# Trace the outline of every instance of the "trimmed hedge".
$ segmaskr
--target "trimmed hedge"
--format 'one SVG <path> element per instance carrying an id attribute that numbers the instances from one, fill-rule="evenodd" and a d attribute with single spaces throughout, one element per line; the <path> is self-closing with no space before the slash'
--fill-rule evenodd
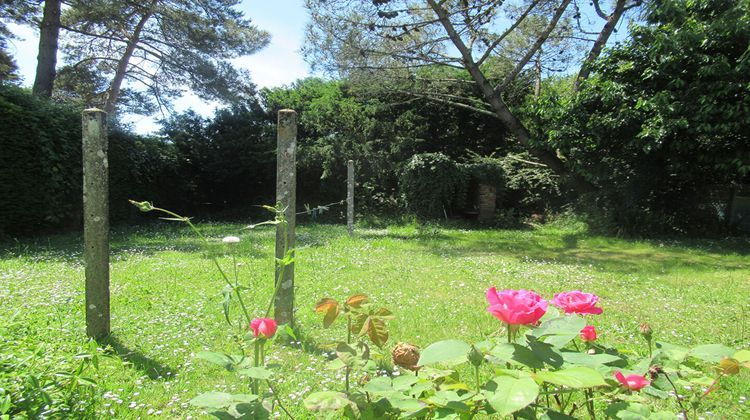
<path id="1" fill-rule="evenodd" d="M 65 229 L 81 227 L 82 214 L 81 109 L 34 97 L 26 90 L 11 86 L 0 86 L 0 198 L 0 234 L 29 234 L 52 229 Z M 109 138 L 110 186 L 110 213 L 112 221 L 121 221 L 130 218 L 135 212 L 127 202 L 128 198 L 157 200 L 164 205 L 176 205 L 181 195 L 175 170 L 177 158 L 172 145 L 159 139 L 138 136 L 115 126 L 110 128 Z"/>

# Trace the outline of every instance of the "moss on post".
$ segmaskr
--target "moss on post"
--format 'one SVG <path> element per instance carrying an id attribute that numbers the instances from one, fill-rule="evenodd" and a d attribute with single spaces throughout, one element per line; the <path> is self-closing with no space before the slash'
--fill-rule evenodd
<path id="1" fill-rule="evenodd" d="M 278 111 L 277 144 L 277 167 L 276 200 L 284 210 L 287 226 L 277 226 L 276 237 L 276 259 L 284 259 L 285 249 L 293 249 L 295 244 L 296 204 L 296 148 L 297 126 L 297 114 L 294 110 L 285 109 Z M 280 283 L 274 304 L 274 319 L 280 324 L 293 324 L 294 308 L 294 264 L 286 266 L 283 272 L 283 278 L 279 278 L 280 268 L 277 262 L 275 276 L 275 285 Z"/>
<path id="2" fill-rule="evenodd" d="M 96 339 L 105 338 L 110 332 L 109 258 L 109 198 L 108 175 L 108 150 L 106 113 L 98 109 L 88 109 L 83 111 L 82 122 L 84 241 L 86 325 L 87 335 Z"/>

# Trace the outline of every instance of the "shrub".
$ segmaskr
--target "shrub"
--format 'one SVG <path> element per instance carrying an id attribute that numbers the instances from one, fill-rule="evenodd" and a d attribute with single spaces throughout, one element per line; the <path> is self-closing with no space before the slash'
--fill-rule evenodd
<path id="1" fill-rule="evenodd" d="M 462 206 L 465 200 L 466 188 L 466 176 L 457 163 L 441 153 L 426 153 L 413 156 L 407 163 L 401 175 L 399 186 L 408 208 L 418 216 L 425 219 L 438 218 L 450 213 Z"/>

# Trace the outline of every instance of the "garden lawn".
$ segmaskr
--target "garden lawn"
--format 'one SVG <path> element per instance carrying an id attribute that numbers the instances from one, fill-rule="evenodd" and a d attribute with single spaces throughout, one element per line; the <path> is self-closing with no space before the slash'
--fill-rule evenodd
<path id="1" fill-rule="evenodd" d="M 316 390 L 342 390 L 342 374 L 325 369 L 327 359 L 323 346 L 345 334 L 341 323 L 326 330 L 312 307 L 323 296 L 341 300 L 353 293 L 366 293 L 374 303 L 393 310 L 388 348 L 401 341 L 423 346 L 442 339 L 460 338 L 473 343 L 500 329 L 500 323 L 486 311 L 485 291 L 489 287 L 531 289 L 550 299 L 556 292 L 578 289 L 600 295 L 603 315 L 588 318 L 599 330 L 600 340 L 638 355 L 647 352 L 637 326 L 646 321 L 653 327 L 655 340 L 685 345 L 719 342 L 740 349 L 750 346 L 750 244 L 747 239 L 638 241 L 590 235 L 582 225 L 547 225 L 527 230 L 469 230 L 435 227 L 393 227 L 385 229 L 360 229 L 350 238 L 344 226 L 310 225 L 298 228 L 296 270 L 298 342 L 269 349 L 271 362 L 280 364 L 276 388 L 297 418 L 314 418 L 301 407 L 304 396 Z M 226 235 L 239 235 L 243 241 L 236 247 L 241 282 L 250 288 L 244 295 L 252 316 L 263 316 L 272 289 L 274 237 L 272 227 L 244 231 L 241 224 L 207 224 L 201 228 L 217 245 L 206 252 L 187 228 L 177 224 L 161 224 L 114 230 L 112 237 L 111 280 L 112 333 L 97 370 L 85 374 L 98 382 L 87 407 L 80 407 L 82 416 L 129 418 L 202 416 L 202 412 L 188 405 L 188 400 L 205 391 L 247 392 L 247 386 L 234 374 L 194 358 L 203 349 L 238 353 L 232 337 L 239 327 L 228 328 L 222 312 L 222 283 L 207 253 L 222 254 L 229 248 L 219 240 Z M 68 370 L 84 346 L 84 275 L 80 235 L 59 235 L 4 243 L 0 256 L 0 357 L 40 352 L 12 372 L 0 373 L 0 389 L 28 374 Z M 704 418 L 750 418 L 750 374 L 723 379 L 719 390 L 710 394 Z M 232 318 L 237 326 L 240 312 L 232 307 Z M 231 257 L 221 257 L 222 263 L 230 270 Z"/>

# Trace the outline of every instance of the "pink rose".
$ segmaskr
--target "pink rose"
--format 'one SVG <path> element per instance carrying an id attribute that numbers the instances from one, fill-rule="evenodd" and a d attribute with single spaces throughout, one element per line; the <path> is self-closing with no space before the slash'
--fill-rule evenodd
<path id="1" fill-rule="evenodd" d="M 527 325 L 537 323 L 541 317 L 545 314 L 548 304 L 541 296 L 533 292 L 525 290 L 504 290 L 498 293 L 495 287 L 488 289 L 486 294 L 487 300 L 490 305 L 487 310 L 501 321 L 511 325 Z"/>
<path id="2" fill-rule="evenodd" d="M 646 386 L 650 385 L 650 381 L 649 381 L 643 376 L 635 374 L 628 375 L 627 377 L 623 375 L 620 371 L 615 372 L 615 377 L 622 385 L 631 390 L 638 391 Z"/>
<path id="3" fill-rule="evenodd" d="M 253 332 L 254 337 L 260 337 L 269 339 L 274 336 L 277 330 L 277 324 L 274 319 L 266 318 L 256 318 L 251 321 L 250 327 Z"/>
<path id="4" fill-rule="evenodd" d="M 577 314 L 601 314 L 603 309 L 595 307 L 599 299 L 597 295 L 574 290 L 569 292 L 560 293 L 555 295 L 551 302 L 554 305 L 564 310 L 566 314 L 576 313 Z"/>
<path id="5" fill-rule="evenodd" d="M 595 341 L 597 338 L 597 334 L 596 330 L 594 326 L 588 325 L 583 328 L 580 332 L 580 336 L 583 341 L 588 342 Z"/>

